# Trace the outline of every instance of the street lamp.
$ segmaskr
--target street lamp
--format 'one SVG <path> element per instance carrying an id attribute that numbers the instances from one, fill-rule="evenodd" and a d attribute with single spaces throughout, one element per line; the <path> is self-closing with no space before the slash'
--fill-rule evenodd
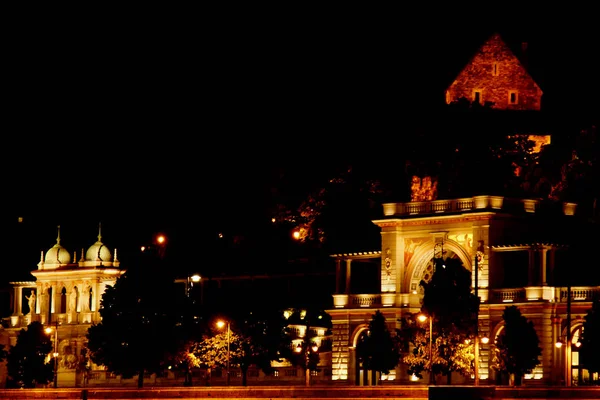
<path id="1" fill-rule="evenodd" d="M 430 385 L 434 385 L 433 364 L 433 349 L 432 345 L 433 341 L 432 328 L 433 318 L 431 315 L 429 316 L 422 314 L 421 313 L 418 317 L 419 321 L 423 322 L 428 319 L 429 319 L 429 359 L 430 363 L 429 372 L 429 381 Z"/>
<path id="2" fill-rule="evenodd" d="M 53 387 L 57 389 L 57 364 L 58 352 L 57 348 L 58 336 L 58 321 L 55 321 L 55 325 L 54 328 L 50 327 L 45 328 L 45 332 L 50 335 L 54 329 L 54 336 L 53 357 L 54 364 L 53 367 Z"/>
<path id="3" fill-rule="evenodd" d="M 190 293 L 192 288 L 193 288 L 194 284 L 199 283 L 201 280 L 201 276 L 197 273 L 193 275 L 187 277 L 187 296 L 190 297 Z"/>
<path id="4" fill-rule="evenodd" d="M 305 343 L 305 355 L 304 353 L 305 361 L 305 384 L 306 386 L 310 386 L 310 370 L 309 366 L 310 360 L 310 352 L 312 349 L 313 353 L 317 353 L 318 349 L 318 347 L 314 342 L 311 346 L 307 343 Z M 303 351 L 303 346 L 300 342 L 295 349 L 295 352 L 299 353 Z"/>
<path id="5" fill-rule="evenodd" d="M 226 338 L 227 342 L 227 346 L 226 367 L 226 385 L 229 386 L 230 384 L 230 325 L 229 320 L 227 323 L 221 320 L 217 322 L 217 325 L 220 329 L 223 328 L 226 324 L 227 330 Z"/>

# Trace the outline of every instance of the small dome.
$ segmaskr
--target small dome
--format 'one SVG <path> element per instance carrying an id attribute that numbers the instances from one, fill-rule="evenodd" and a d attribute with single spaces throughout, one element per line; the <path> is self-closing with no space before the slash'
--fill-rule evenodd
<path id="1" fill-rule="evenodd" d="M 101 238 L 102 240 L 101 231 L 101 226 L 99 232 L 98 239 L 92 246 L 88 248 L 85 258 L 86 261 L 103 261 L 108 262 L 112 261 L 112 255 L 110 250 L 102 243 Z"/>
<path id="2" fill-rule="evenodd" d="M 110 250 L 99 240 L 87 249 L 85 259 L 87 261 L 112 261 L 112 255 Z"/>
<path id="3" fill-rule="evenodd" d="M 60 244 L 61 239 L 60 238 L 60 225 L 58 228 L 58 234 L 56 244 L 51 248 L 47 251 L 44 260 L 44 262 L 48 264 L 69 264 L 71 261 L 71 256 L 67 250 Z"/>
<path id="4" fill-rule="evenodd" d="M 47 251 L 44 260 L 45 263 L 50 264 L 69 264 L 71 261 L 71 256 L 69 253 L 64 247 L 59 244 L 60 240 L 57 240 L 57 243 L 51 248 Z"/>

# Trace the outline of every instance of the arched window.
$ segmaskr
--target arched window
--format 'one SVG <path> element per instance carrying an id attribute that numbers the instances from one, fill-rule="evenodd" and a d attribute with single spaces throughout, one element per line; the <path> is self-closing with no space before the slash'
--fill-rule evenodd
<path id="1" fill-rule="evenodd" d="M 66 313 L 67 298 L 66 289 L 64 286 L 61 290 L 60 295 L 60 313 Z"/>

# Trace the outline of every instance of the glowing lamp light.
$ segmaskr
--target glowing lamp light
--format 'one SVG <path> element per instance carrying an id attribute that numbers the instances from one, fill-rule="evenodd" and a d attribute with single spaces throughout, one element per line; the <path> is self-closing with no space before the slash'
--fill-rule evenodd
<path id="1" fill-rule="evenodd" d="M 560 340 L 555 343 L 556 348 L 561 348 L 563 346 L 563 342 Z"/>
<path id="2" fill-rule="evenodd" d="M 299 230 L 294 230 L 292 234 L 292 237 L 296 240 L 298 240 L 300 238 L 300 234 Z"/>
<path id="3" fill-rule="evenodd" d="M 484 345 L 485 344 L 489 343 L 489 338 L 487 336 L 483 336 L 481 339 L 481 341 Z"/>
<path id="4" fill-rule="evenodd" d="M 202 277 L 198 274 L 195 274 L 190 277 L 190 278 L 193 283 L 197 283 L 200 282 L 201 278 Z"/>

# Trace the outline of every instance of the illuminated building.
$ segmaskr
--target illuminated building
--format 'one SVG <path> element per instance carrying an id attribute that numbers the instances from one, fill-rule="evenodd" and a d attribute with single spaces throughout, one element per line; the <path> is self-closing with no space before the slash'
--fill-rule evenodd
<path id="1" fill-rule="evenodd" d="M 4 330 L 10 345 L 16 344 L 18 333 L 33 321 L 37 321 L 46 326 L 57 327 L 58 379 L 58 387 L 72 387 L 82 385 L 88 360 L 83 357 L 87 331 L 93 323 L 101 322 L 99 311 L 101 297 L 108 285 L 114 285 L 118 277 L 124 273 L 120 268 L 120 263 L 117 257 L 117 250 L 112 251 L 103 243 L 100 229 L 96 241 L 84 251 L 71 253 L 62 245 L 59 226 L 56 242 L 52 247 L 42 254 L 36 270 L 31 271 L 35 281 L 11 282 L 13 293 L 11 297 L 12 315 L 6 319 L 8 323 Z M 36 301 L 30 301 L 32 292 Z"/>

